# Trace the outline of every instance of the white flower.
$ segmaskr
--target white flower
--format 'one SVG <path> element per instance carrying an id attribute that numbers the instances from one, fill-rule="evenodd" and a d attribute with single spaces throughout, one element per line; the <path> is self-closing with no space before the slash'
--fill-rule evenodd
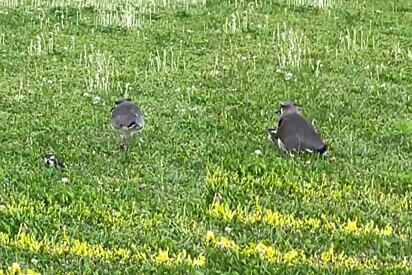
<path id="1" fill-rule="evenodd" d="M 34 258 L 32 258 L 31 261 L 31 263 L 36 264 L 38 263 L 38 260 Z"/>
<path id="2" fill-rule="evenodd" d="M 93 100 L 93 104 L 98 104 L 100 102 L 101 98 L 99 96 L 95 96 Z"/>
<path id="3" fill-rule="evenodd" d="M 289 72 L 289 74 L 288 72 L 285 76 L 285 80 L 288 81 L 292 79 L 293 78 L 293 74 Z"/>

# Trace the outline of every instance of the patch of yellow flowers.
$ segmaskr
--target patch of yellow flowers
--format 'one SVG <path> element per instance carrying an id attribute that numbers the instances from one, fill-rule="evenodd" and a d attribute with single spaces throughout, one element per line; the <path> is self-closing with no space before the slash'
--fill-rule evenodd
<path id="1" fill-rule="evenodd" d="M 0 232 L 0 245 L 5 246 L 10 246 L 38 252 L 39 250 L 50 253 L 59 255 L 66 254 L 80 256 L 88 258 L 98 257 L 109 261 L 112 260 L 128 260 L 136 263 L 147 262 L 160 263 L 170 265 L 177 265 L 186 264 L 195 267 L 199 267 L 205 265 L 205 257 L 202 253 L 193 258 L 184 250 L 175 255 L 170 255 L 168 248 L 165 250 L 160 249 L 158 252 L 151 255 L 139 251 L 136 245 L 132 244 L 128 249 L 119 247 L 105 248 L 100 245 L 92 244 L 75 239 L 69 239 L 66 235 L 60 240 L 56 242 L 50 241 L 45 238 L 40 241 L 36 240 L 33 236 L 24 233 L 20 233 L 12 237 L 4 233 Z M 19 273 L 5 273 L 8 274 L 21 274 Z M 13 269 L 17 270 L 17 266 Z"/>
<path id="2" fill-rule="evenodd" d="M 366 235 L 373 234 L 383 236 L 388 236 L 393 233 L 393 229 L 389 223 L 383 229 L 376 226 L 372 220 L 365 224 L 359 224 L 357 220 L 352 220 L 348 219 L 346 222 L 340 223 L 335 217 L 329 218 L 322 214 L 320 219 L 311 217 L 295 218 L 294 216 L 280 213 L 269 209 L 263 209 L 257 202 L 254 211 L 249 213 L 241 209 L 239 204 L 236 209 L 232 210 L 226 204 L 218 202 L 214 202 L 211 206 L 207 213 L 209 216 L 228 221 L 236 220 L 242 222 L 250 224 L 254 224 L 258 222 L 262 222 L 269 225 L 273 225 L 279 227 L 287 227 L 297 229 L 306 229 L 310 230 L 317 229 L 328 232 L 335 232 L 337 231 L 349 234 L 360 235 Z"/>
<path id="3" fill-rule="evenodd" d="M 217 237 L 213 231 L 208 231 L 205 238 L 206 246 L 225 251 L 232 251 L 247 256 L 257 256 L 262 259 L 274 264 L 279 263 L 293 265 L 294 263 L 307 264 L 316 267 L 330 266 L 351 268 L 370 269 L 379 269 L 385 267 L 395 269 L 401 269 L 405 271 L 412 271 L 412 269 L 408 264 L 411 259 L 406 258 L 400 263 L 386 263 L 365 259 L 360 259 L 353 257 L 347 256 L 344 252 L 338 253 L 335 252 L 333 242 L 327 250 L 319 254 L 308 256 L 310 255 L 305 255 L 304 250 L 292 249 L 286 252 L 282 252 L 276 249 L 275 247 L 266 245 L 262 242 L 256 243 L 249 243 L 243 247 L 237 245 L 234 241 L 224 237 Z"/>
<path id="4" fill-rule="evenodd" d="M 351 182 L 344 185 L 343 189 L 331 187 L 330 181 L 324 173 L 321 178 L 316 179 L 316 182 L 308 181 L 303 185 L 301 183 L 297 184 L 297 179 L 284 180 L 284 176 L 280 176 L 273 173 L 257 177 L 253 175 L 246 175 L 240 176 L 237 172 L 224 170 L 219 167 L 207 165 L 206 174 L 206 184 L 209 186 L 229 187 L 235 184 L 238 186 L 276 186 L 281 187 L 285 186 L 304 201 L 308 202 L 326 198 L 332 200 L 337 203 L 344 201 L 348 198 L 352 198 L 359 195 L 360 192 L 367 197 L 363 198 L 370 204 L 378 208 L 382 208 L 387 209 L 392 212 L 405 211 L 410 210 L 410 194 L 390 194 L 377 190 L 369 190 L 361 191 Z"/>
<path id="5" fill-rule="evenodd" d="M 19 264 L 15 262 L 15 263 L 8 267 L 6 271 L 4 271 L 0 269 L 0 275 L 39 275 L 41 274 L 37 272 L 32 269 L 28 268 L 24 271 L 23 270 Z"/>

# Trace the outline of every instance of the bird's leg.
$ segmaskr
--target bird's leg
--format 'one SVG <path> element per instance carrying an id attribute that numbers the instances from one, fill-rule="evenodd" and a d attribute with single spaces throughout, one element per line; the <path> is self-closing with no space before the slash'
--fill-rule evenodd
<path id="1" fill-rule="evenodd" d="M 124 148 L 126 155 L 128 152 L 130 141 L 129 137 L 125 137 L 124 142 Z"/>
<path id="2" fill-rule="evenodd" d="M 126 138 L 123 134 L 122 136 L 122 143 L 120 147 L 121 150 L 124 150 L 126 145 Z"/>

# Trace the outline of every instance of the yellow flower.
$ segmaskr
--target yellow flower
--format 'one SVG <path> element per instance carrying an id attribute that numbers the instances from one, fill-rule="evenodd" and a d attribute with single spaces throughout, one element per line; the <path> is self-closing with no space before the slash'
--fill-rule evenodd
<path id="1" fill-rule="evenodd" d="M 195 258 L 193 262 L 194 266 L 203 266 L 205 263 L 205 256 L 202 254 L 201 254 L 196 258 Z"/>
<path id="2" fill-rule="evenodd" d="M 213 231 L 208 230 L 206 234 L 206 245 L 211 244 L 217 243 L 216 242 L 216 238 Z"/>
<path id="3" fill-rule="evenodd" d="M 230 245 L 230 240 L 225 237 L 220 237 L 220 242 L 222 247 L 229 247 Z"/>
<path id="4" fill-rule="evenodd" d="M 12 265 L 12 266 L 9 267 L 8 270 L 9 271 L 8 274 L 21 274 L 22 272 L 20 265 L 16 262 L 15 261 Z"/>
<path id="5" fill-rule="evenodd" d="M 274 261 L 276 256 L 276 252 L 271 246 L 267 246 L 266 249 L 266 255 L 269 261 Z"/>
<path id="6" fill-rule="evenodd" d="M 305 222 L 306 224 L 311 226 L 315 229 L 319 228 L 320 226 L 320 220 L 319 220 L 312 218 L 305 218 Z"/>
<path id="7" fill-rule="evenodd" d="M 237 251 L 239 251 L 239 246 L 233 241 L 229 241 L 229 247 L 234 250 Z"/>
<path id="8" fill-rule="evenodd" d="M 354 265 L 354 263 L 353 259 L 349 257 L 350 258 L 348 258 L 344 261 L 344 265 L 347 267 L 353 267 Z"/>
<path id="9" fill-rule="evenodd" d="M 40 275 L 40 273 L 36 272 L 35 271 L 31 269 L 27 269 L 26 271 L 27 275 Z"/>
<path id="10" fill-rule="evenodd" d="M 114 250 L 117 255 L 123 259 L 125 259 L 129 258 L 129 254 L 131 253 L 127 250 L 123 248 L 115 248 Z"/>
<path id="11" fill-rule="evenodd" d="M 168 254 L 169 250 L 167 248 L 164 252 L 162 249 L 159 249 L 159 253 L 158 254 L 155 258 L 155 262 L 161 263 L 168 262 L 169 260 L 169 256 Z"/>
<path id="12" fill-rule="evenodd" d="M 382 233 L 384 236 L 388 236 L 392 234 L 393 230 L 393 229 L 388 223 L 382 231 Z"/>
<path id="13" fill-rule="evenodd" d="M 351 232 L 356 232 L 357 228 L 357 220 L 351 221 L 349 218 L 347 224 L 343 229 L 343 230 L 350 233 Z"/>
<path id="14" fill-rule="evenodd" d="M 329 251 L 326 251 L 322 253 L 321 254 L 321 260 L 324 262 L 333 262 L 334 251 L 334 247 L 333 243 L 332 243 L 328 250 Z"/>
<path id="15" fill-rule="evenodd" d="M 299 254 L 296 250 L 292 249 L 292 250 L 286 253 L 283 258 L 286 263 L 292 262 L 298 255 Z"/>
<path id="16" fill-rule="evenodd" d="M 87 244 L 76 239 L 75 241 L 74 239 L 74 251 L 76 255 L 88 256 L 87 255 Z"/>
<path id="17" fill-rule="evenodd" d="M 256 251 L 254 252 L 259 254 L 259 257 L 264 258 L 265 255 L 266 257 L 268 247 L 264 244 L 261 242 L 259 242 L 256 246 L 254 250 Z"/>

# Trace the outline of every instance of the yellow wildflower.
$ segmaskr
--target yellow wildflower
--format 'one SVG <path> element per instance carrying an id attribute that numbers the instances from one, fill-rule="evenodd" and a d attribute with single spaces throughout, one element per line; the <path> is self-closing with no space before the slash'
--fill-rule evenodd
<path id="1" fill-rule="evenodd" d="M 164 263 L 169 261 L 169 257 L 168 253 L 169 251 L 167 248 L 164 252 L 162 249 L 159 249 L 159 253 L 158 254 L 155 258 L 155 262 L 160 263 Z"/>
<path id="2" fill-rule="evenodd" d="M 293 261 L 299 254 L 295 249 L 292 249 L 292 250 L 286 253 L 283 257 L 285 262 L 288 263 Z"/>
<path id="3" fill-rule="evenodd" d="M 208 230 L 206 234 L 206 245 L 211 244 L 212 244 L 216 243 L 216 239 L 215 235 L 213 231 Z"/>
<path id="4" fill-rule="evenodd" d="M 344 262 L 344 265 L 347 267 L 352 268 L 354 266 L 354 262 L 352 258 L 348 257 Z"/>
<path id="5" fill-rule="evenodd" d="M 349 218 L 347 224 L 343 229 L 343 230 L 350 233 L 352 232 L 356 232 L 357 230 L 357 220 L 351 221 Z"/>
<path id="6" fill-rule="evenodd" d="M 201 254 L 196 258 L 194 259 L 193 264 L 195 266 L 203 266 L 205 263 L 205 256 L 202 254 Z"/>
<path id="7" fill-rule="evenodd" d="M 261 242 L 259 242 L 256 246 L 254 250 L 255 250 L 255 252 L 260 254 L 261 255 L 266 255 L 266 252 L 268 247 L 264 244 Z"/>
<path id="8" fill-rule="evenodd" d="M 391 235 L 393 231 L 393 229 L 388 223 L 382 231 L 382 235 L 387 236 Z"/>
<path id="9" fill-rule="evenodd" d="M 229 247 L 230 245 L 230 240 L 225 237 L 221 237 L 220 240 L 221 246 L 225 247 Z"/>
<path id="10" fill-rule="evenodd" d="M 216 245 L 220 248 L 225 248 L 236 251 L 239 251 L 239 246 L 232 240 L 230 240 L 225 237 L 220 237 L 219 241 L 216 242 Z"/>
<path id="11" fill-rule="evenodd" d="M 31 269 L 27 269 L 26 272 L 27 275 L 40 275 L 40 273 L 36 272 L 35 271 Z"/>
<path id="12" fill-rule="evenodd" d="M 333 260 L 334 252 L 334 247 L 333 243 L 332 243 L 329 248 L 328 251 L 326 251 L 322 253 L 321 254 L 321 260 L 324 262 L 333 262 L 334 258 Z"/>
<path id="13" fill-rule="evenodd" d="M 14 262 L 8 269 L 9 272 L 7 273 L 12 274 L 21 274 L 22 272 L 20 265 L 16 262 Z"/>

